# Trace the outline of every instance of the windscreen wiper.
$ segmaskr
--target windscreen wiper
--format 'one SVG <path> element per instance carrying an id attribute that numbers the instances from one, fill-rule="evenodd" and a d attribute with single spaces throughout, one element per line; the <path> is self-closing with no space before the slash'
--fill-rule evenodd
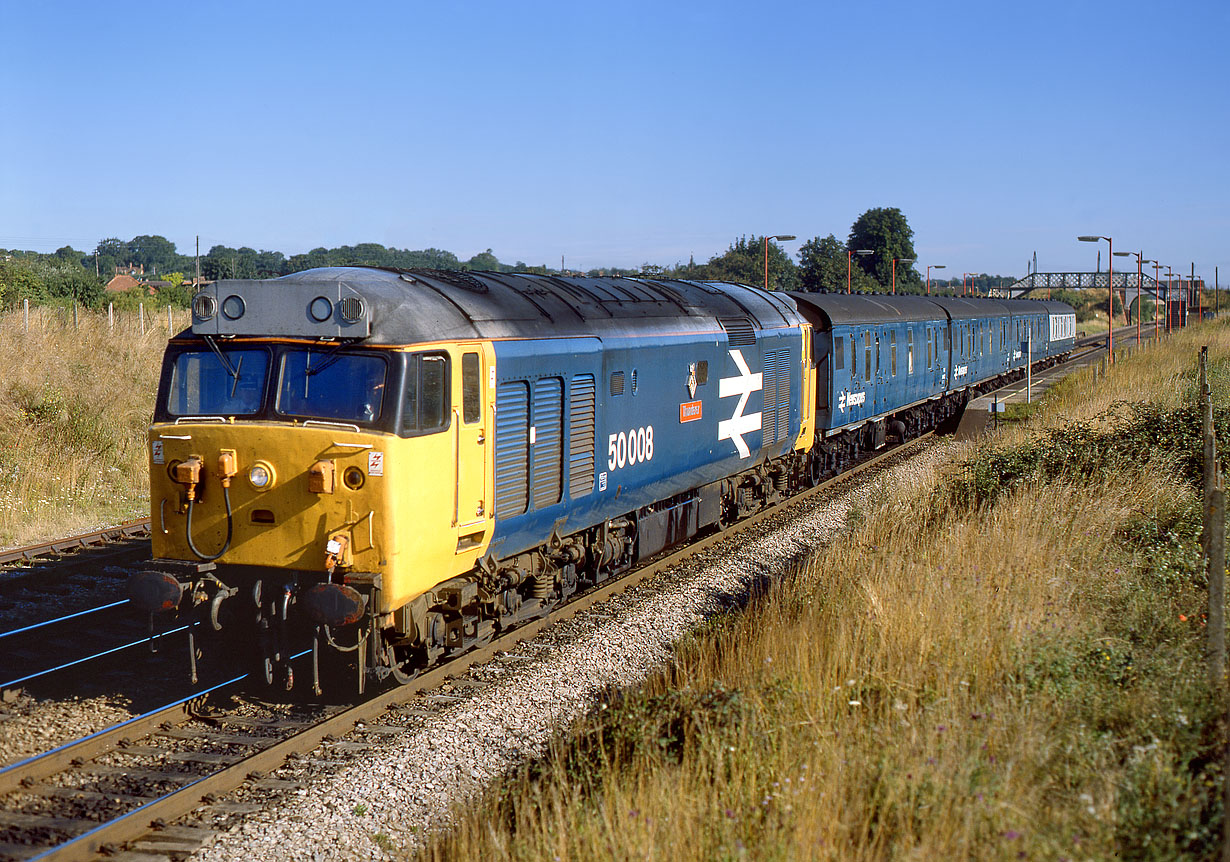
<path id="1" fill-rule="evenodd" d="M 203 338 L 207 344 L 220 361 L 228 373 L 237 383 L 239 375 L 239 369 L 231 366 L 228 360 L 218 347 L 213 337 L 209 335 L 204 335 Z"/>
<path id="2" fill-rule="evenodd" d="M 346 346 L 347 342 L 342 341 L 337 343 L 333 348 L 326 353 L 320 363 L 314 368 L 311 363 L 311 353 L 309 348 L 308 355 L 308 359 L 306 371 L 307 376 L 314 376 L 333 364 L 341 358 L 338 354 L 341 348 Z"/>

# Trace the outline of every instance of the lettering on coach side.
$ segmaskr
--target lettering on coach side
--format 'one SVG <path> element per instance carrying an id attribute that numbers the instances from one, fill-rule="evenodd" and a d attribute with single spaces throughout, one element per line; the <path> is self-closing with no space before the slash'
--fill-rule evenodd
<path id="1" fill-rule="evenodd" d="M 740 396 L 731 418 L 727 420 L 720 420 L 718 424 L 718 440 L 732 439 L 741 458 L 750 457 L 750 450 L 743 438 L 744 434 L 762 430 L 762 413 L 744 414 L 750 394 L 763 389 L 763 374 L 751 372 L 740 350 L 728 350 L 739 372 L 738 376 L 719 379 L 719 398 Z"/>
<path id="2" fill-rule="evenodd" d="M 693 401 L 679 404 L 679 419 L 680 423 L 685 423 L 700 420 L 702 417 L 702 401 Z"/>

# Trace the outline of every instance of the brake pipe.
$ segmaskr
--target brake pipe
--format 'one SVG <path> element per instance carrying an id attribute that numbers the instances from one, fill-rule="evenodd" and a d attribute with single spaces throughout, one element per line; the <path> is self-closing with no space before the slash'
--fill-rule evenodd
<path id="1" fill-rule="evenodd" d="M 228 550 L 232 540 L 233 530 L 233 515 L 231 502 L 229 496 L 229 483 L 223 486 L 223 490 L 225 505 L 227 529 L 225 541 L 220 551 L 212 555 L 203 554 L 194 544 L 191 529 L 195 500 L 193 496 L 189 496 L 186 524 L 186 538 L 189 549 L 202 561 L 211 562 L 220 558 Z"/>

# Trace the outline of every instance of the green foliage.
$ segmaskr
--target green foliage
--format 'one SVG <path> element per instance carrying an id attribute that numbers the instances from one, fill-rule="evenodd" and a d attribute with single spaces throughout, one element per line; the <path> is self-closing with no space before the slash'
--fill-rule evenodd
<path id="1" fill-rule="evenodd" d="M 560 738 L 564 747 L 558 759 L 562 769 L 588 793 L 600 788 L 604 773 L 614 765 L 625 765 L 642 757 L 661 758 L 677 763 L 684 757 L 688 746 L 696 739 L 728 732 L 732 728 L 740 728 L 740 734 L 754 733 L 757 712 L 740 692 L 716 684 L 707 690 L 671 689 L 653 696 L 641 690 L 608 691 L 602 695 L 596 708 L 573 728 L 571 734 Z M 545 768 L 545 761 L 530 764 L 530 772 Z"/>
<path id="2" fill-rule="evenodd" d="M 135 237 L 127 244 L 128 258 L 126 262 L 144 266 L 146 274 L 164 273 L 181 266 L 181 257 L 177 252 L 174 243 L 161 236 L 142 235 Z"/>
<path id="3" fill-rule="evenodd" d="M 845 289 L 848 272 L 852 281 L 846 248 L 831 234 L 824 238 L 816 237 L 805 243 L 800 250 L 800 279 L 801 289 L 805 291 L 829 290 L 833 291 Z"/>
<path id="4" fill-rule="evenodd" d="M 1177 465 L 1183 476 L 1194 481 L 1202 475 L 1201 415 L 1195 404 L 1175 410 L 1148 403 L 1140 404 L 1119 403 L 1113 409 L 1109 430 L 1100 430 L 1090 423 L 1080 423 L 1049 431 L 1038 440 L 1012 448 L 987 448 L 966 464 L 951 485 L 952 502 L 973 507 L 992 503 L 1003 494 L 1027 482 L 1052 480 L 1061 477 L 1092 480 L 1128 465 L 1141 463 L 1160 450 L 1178 455 Z M 1227 439 L 1230 434 L 1230 408 L 1217 408 L 1214 419 L 1219 439 Z"/>
<path id="5" fill-rule="evenodd" d="M 376 266 L 384 266 L 405 269 L 426 269 L 459 270 L 466 268 L 453 252 L 432 248 L 417 251 L 389 248 L 373 243 L 365 243 L 354 246 L 345 246 L 332 249 L 318 248 L 305 254 L 291 256 L 286 262 L 284 274 L 317 267 L 353 265 L 358 264 Z"/>
<path id="6" fill-rule="evenodd" d="M 479 271 L 500 271 L 502 267 L 499 261 L 490 248 L 485 251 L 475 255 L 465 263 L 465 267 L 470 270 Z"/>
<path id="7" fill-rule="evenodd" d="M 36 304 L 60 300 L 74 301 L 89 307 L 99 307 L 104 293 L 102 281 L 75 261 L 57 255 L 40 255 L 16 258 L 8 261 L 0 260 L 0 308 L 10 309 L 27 299 Z"/>
<path id="8" fill-rule="evenodd" d="M 763 286 L 765 279 L 765 237 L 739 237 L 723 254 L 714 256 L 704 267 L 694 267 L 696 275 L 676 275 L 672 272 L 671 277 L 689 277 L 720 281 L 729 281 L 752 285 Z M 788 254 L 773 241 L 767 243 L 769 289 L 775 290 L 793 290 L 798 288 L 798 271 Z"/>
<path id="9" fill-rule="evenodd" d="M 104 405 L 87 405 L 76 399 L 69 398 L 63 390 L 51 384 L 34 387 L 18 382 L 10 386 L 9 397 L 27 423 L 38 431 L 40 437 L 50 443 L 54 449 L 89 455 L 104 456 L 114 451 L 119 444 L 120 436 L 108 423 Z"/>
<path id="10" fill-rule="evenodd" d="M 888 286 L 893 282 L 893 260 L 917 259 L 913 244 L 913 232 L 901 210 L 895 208 L 874 208 L 866 211 L 852 224 L 846 247 L 852 249 L 871 249 L 875 254 L 864 256 L 855 255 L 854 263 L 881 285 Z M 898 263 L 896 269 L 896 284 L 899 293 L 918 286 L 920 279 L 912 264 Z"/>

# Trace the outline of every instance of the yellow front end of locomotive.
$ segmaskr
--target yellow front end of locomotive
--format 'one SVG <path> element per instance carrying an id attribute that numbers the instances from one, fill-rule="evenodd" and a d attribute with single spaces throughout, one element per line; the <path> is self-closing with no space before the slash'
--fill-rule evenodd
<path id="1" fill-rule="evenodd" d="M 258 567 L 328 577 L 331 571 L 380 575 L 380 613 L 389 613 L 448 578 L 469 571 L 487 548 L 493 523 L 490 495 L 494 466 L 486 441 L 492 438 L 490 409 L 462 412 L 463 400 L 474 398 L 474 386 L 462 393 L 462 374 L 450 375 L 451 404 L 445 425 L 432 433 L 402 436 L 321 422 L 189 421 L 155 424 L 150 430 L 152 549 L 154 558 L 203 562 L 217 555 L 217 567 Z M 483 366 L 491 359 L 489 347 L 469 345 L 436 349 L 457 369 L 466 353 L 479 356 Z"/>

